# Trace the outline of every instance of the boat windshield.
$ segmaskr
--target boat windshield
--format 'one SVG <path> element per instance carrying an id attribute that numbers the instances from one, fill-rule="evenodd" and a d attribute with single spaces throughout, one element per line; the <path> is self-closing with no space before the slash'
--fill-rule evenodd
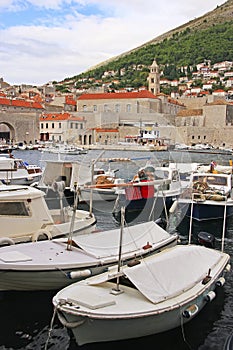
<path id="1" fill-rule="evenodd" d="M 227 178 L 223 176 L 201 175 L 196 175 L 194 176 L 193 177 L 193 181 L 196 182 L 196 181 L 201 182 L 206 182 L 210 185 L 223 186 L 227 186 Z"/>

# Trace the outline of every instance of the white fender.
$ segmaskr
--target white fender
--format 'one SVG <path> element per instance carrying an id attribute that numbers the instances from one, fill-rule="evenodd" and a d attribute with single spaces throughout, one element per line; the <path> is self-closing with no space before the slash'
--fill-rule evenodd
<path id="1" fill-rule="evenodd" d="M 52 239 L 52 235 L 50 231 L 47 229 L 40 229 L 36 231 L 32 236 L 32 242 L 36 242 L 40 236 L 44 236 L 45 235 L 49 240 Z"/>
<path id="2" fill-rule="evenodd" d="M 4 237 L 0 238 L 0 245 L 5 245 L 6 244 L 10 245 L 14 245 L 15 243 L 11 238 L 7 237 Z"/>

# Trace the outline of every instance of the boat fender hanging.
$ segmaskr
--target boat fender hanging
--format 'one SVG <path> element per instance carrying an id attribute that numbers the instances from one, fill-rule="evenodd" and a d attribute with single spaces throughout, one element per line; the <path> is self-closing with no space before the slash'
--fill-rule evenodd
<path id="1" fill-rule="evenodd" d="M 213 291 L 211 291 L 206 295 L 205 300 L 208 302 L 212 301 L 216 296 L 216 293 Z"/>
<path id="2" fill-rule="evenodd" d="M 169 213 L 174 213 L 178 205 L 178 201 L 176 199 L 171 206 L 169 210 Z"/>
<path id="3" fill-rule="evenodd" d="M 224 277 L 220 277 L 216 282 L 216 284 L 218 287 L 222 287 L 225 283 L 225 278 Z"/>
<path id="4" fill-rule="evenodd" d="M 40 236 L 44 236 L 48 237 L 46 238 L 50 240 L 52 239 L 52 235 L 50 231 L 46 229 L 40 229 L 36 231 L 32 236 L 32 242 L 34 242 L 38 241 L 38 240 Z"/>
<path id="5" fill-rule="evenodd" d="M 193 304 L 191 305 L 183 311 L 182 315 L 184 316 L 182 317 L 189 318 L 190 318 L 194 316 L 198 311 L 198 306 L 195 304 Z"/>
<path id="6" fill-rule="evenodd" d="M 91 276 L 92 272 L 91 274 L 91 270 L 87 269 L 79 271 L 73 271 L 69 272 L 66 274 L 69 279 L 76 279 L 80 278 L 87 277 Z"/>
<path id="7" fill-rule="evenodd" d="M 7 237 L 3 237 L 1 238 L 0 239 L 0 245 L 14 245 L 15 243 L 11 238 Z"/>

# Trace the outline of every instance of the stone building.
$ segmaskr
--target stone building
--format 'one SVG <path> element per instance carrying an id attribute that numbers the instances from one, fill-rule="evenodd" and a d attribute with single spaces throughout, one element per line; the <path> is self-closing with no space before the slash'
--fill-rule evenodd
<path id="1" fill-rule="evenodd" d="M 210 144 L 215 147 L 220 147 L 233 148 L 233 142 L 232 138 L 233 130 L 233 104 L 220 99 L 212 102 L 206 102 L 201 109 L 191 109 L 191 108 L 178 112 L 175 119 L 176 135 L 176 142 L 192 145 L 200 143 L 206 144 Z"/>

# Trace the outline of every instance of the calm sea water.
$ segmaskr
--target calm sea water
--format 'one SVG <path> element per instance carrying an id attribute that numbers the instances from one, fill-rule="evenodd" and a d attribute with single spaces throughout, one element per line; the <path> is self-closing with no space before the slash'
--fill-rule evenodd
<path id="1" fill-rule="evenodd" d="M 233 271 L 227 277 L 224 287 L 213 301 L 204 308 L 200 314 L 184 327 L 158 335 L 127 341 L 123 341 L 112 343 L 91 344 L 80 347 L 76 344 L 71 333 L 61 326 L 56 317 L 50 330 L 50 326 L 53 314 L 52 299 L 55 292 L 5 292 L 0 295 L 0 308 L 1 312 L 0 323 L 0 350 L 12 350 L 16 349 L 25 350 L 38 350 L 47 348 L 53 350 L 75 350 L 79 349 L 88 350 L 106 350 L 110 348 L 129 347 L 149 347 L 156 350 L 222 350 L 226 339 L 233 329 Z M 150 157 L 155 162 L 171 160 L 179 162 L 209 162 L 213 159 L 219 163 L 228 164 L 230 156 L 219 154 L 215 155 L 195 153 L 191 154 L 176 152 L 159 152 L 155 153 L 126 151 L 122 152 L 106 151 L 101 157 L 121 157 L 134 159 L 134 163 L 112 163 L 111 167 L 119 170 L 118 175 L 127 178 L 131 178 L 138 168 L 145 164 L 146 158 Z M 225 251 L 233 256 L 233 218 L 226 221 L 226 227 L 223 228 L 222 222 L 204 224 L 192 223 L 194 235 L 201 231 L 213 232 L 217 240 L 216 246 L 221 248 L 221 236 L 224 229 L 225 234 Z M 55 158 L 57 156 L 37 151 L 14 151 L 15 157 L 19 156 L 29 163 L 35 163 L 43 166 L 45 159 Z M 110 212 L 106 209 L 94 208 L 94 212 L 97 218 L 97 228 L 102 229 L 110 229 L 117 226 Z M 77 159 L 85 162 L 98 157 L 102 151 L 90 151 L 87 155 L 77 156 L 66 156 L 66 159 Z M 188 238 L 189 222 L 182 221 L 177 229 L 183 239 Z M 230 263 L 233 265 L 233 257 Z"/>

